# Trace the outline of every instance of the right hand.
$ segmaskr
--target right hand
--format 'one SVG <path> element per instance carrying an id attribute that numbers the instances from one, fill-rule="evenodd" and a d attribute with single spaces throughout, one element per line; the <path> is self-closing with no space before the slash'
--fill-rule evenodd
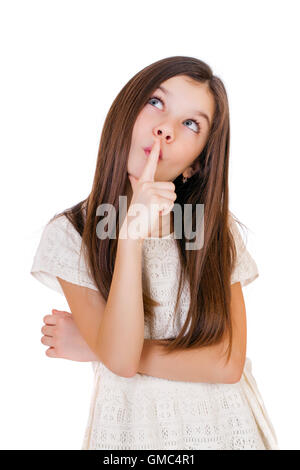
<path id="1" fill-rule="evenodd" d="M 160 139 L 156 138 L 140 178 L 138 179 L 131 175 L 128 175 L 132 188 L 133 193 L 129 208 L 126 217 L 128 232 L 125 236 L 131 238 L 129 230 L 130 223 L 134 220 L 136 224 L 140 224 L 137 231 L 138 238 L 143 240 L 145 238 L 151 236 L 151 233 L 155 232 L 159 226 L 159 218 L 160 214 L 164 215 L 170 212 L 177 197 L 175 190 L 175 186 L 173 182 L 155 182 L 154 177 L 156 172 L 160 149 Z M 138 207 L 135 209 L 135 204 L 141 204 L 148 210 L 140 211 Z M 135 214 L 135 210 L 138 215 L 131 215 Z"/>

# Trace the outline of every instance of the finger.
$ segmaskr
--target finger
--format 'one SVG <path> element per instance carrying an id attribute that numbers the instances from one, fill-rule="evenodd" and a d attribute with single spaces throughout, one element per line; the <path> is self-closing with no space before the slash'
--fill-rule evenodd
<path id="1" fill-rule="evenodd" d="M 156 171 L 159 158 L 160 148 L 160 139 L 155 139 L 155 140 L 142 173 L 139 179 L 139 181 L 150 181 L 154 182 L 154 178 Z"/>
<path id="2" fill-rule="evenodd" d="M 72 315 L 68 312 L 64 311 L 59 311 L 54 309 L 52 310 L 53 314 L 51 315 L 46 315 L 43 319 L 44 323 L 47 324 L 52 325 L 56 325 L 56 321 L 57 317 L 62 316 L 67 317 L 65 316 L 70 316 Z"/>
<path id="3" fill-rule="evenodd" d="M 154 183 L 153 181 L 153 186 L 156 190 L 156 188 L 161 189 L 168 189 L 170 191 L 174 191 L 174 193 L 176 188 L 174 184 L 174 183 L 166 181 L 155 181 Z"/>
<path id="4" fill-rule="evenodd" d="M 53 347 L 54 345 L 54 341 L 52 337 L 46 336 L 42 336 L 41 339 L 41 343 L 45 345 Z"/>
<path id="5" fill-rule="evenodd" d="M 48 348 L 45 352 L 45 354 L 49 357 L 56 357 L 56 352 L 54 347 L 52 347 Z"/>
<path id="6" fill-rule="evenodd" d="M 49 336 L 53 337 L 55 333 L 55 327 L 53 326 L 48 325 L 44 325 L 41 329 L 41 331 L 45 336 Z"/>
<path id="7" fill-rule="evenodd" d="M 52 315 L 46 315 L 43 319 L 44 323 L 50 325 L 56 325 L 57 319 L 58 316 Z"/>
<path id="8" fill-rule="evenodd" d="M 163 198 L 165 198 L 174 201 L 177 197 L 176 193 L 173 192 L 168 190 L 162 189 L 157 189 L 156 191 L 155 189 L 155 194 Z"/>
<path id="9" fill-rule="evenodd" d="M 53 311 L 52 309 L 53 315 L 61 315 L 65 316 L 67 315 L 71 315 L 69 312 L 57 310 L 53 309 Z"/>
<path id="10" fill-rule="evenodd" d="M 153 182 L 154 188 L 155 189 L 164 189 L 175 192 L 173 191 L 175 190 L 175 186 L 173 182 L 171 186 L 169 181 L 155 181 Z M 131 185 L 134 192 L 135 187 L 137 184 L 139 180 L 135 177 L 133 175 L 129 175 L 128 173 L 128 177 L 131 183 Z"/>
<path id="11" fill-rule="evenodd" d="M 168 203 L 163 204 L 164 208 L 160 210 L 160 214 L 162 215 L 166 215 L 170 212 L 171 212 L 172 209 L 174 205 L 172 201 L 171 205 L 170 202 Z"/>

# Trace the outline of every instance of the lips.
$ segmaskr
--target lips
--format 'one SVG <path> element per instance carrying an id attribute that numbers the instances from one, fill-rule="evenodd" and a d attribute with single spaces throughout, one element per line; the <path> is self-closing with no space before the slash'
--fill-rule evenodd
<path id="1" fill-rule="evenodd" d="M 152 149 L 152 147 L 145 147 L 144 150 L 147 156 L 149 156 L 150 153 Z M 162 152 L 160 149 L 159 159 L 161 160 L 162 158 Z"/>

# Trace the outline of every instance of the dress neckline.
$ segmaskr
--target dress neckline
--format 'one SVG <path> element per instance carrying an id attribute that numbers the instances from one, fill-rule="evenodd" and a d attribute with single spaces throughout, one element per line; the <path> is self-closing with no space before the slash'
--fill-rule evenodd
<path id="1" fill-rule="evenodd" d="M 162 237 L 154 237 L 156 236 L 151 237 L 147 237 L 143 240 L 145 241 L 146 240 L 158 240 L 169 239 L 173 239 L 174 237 L 174 232 L 171 233 L 166 235 Z"/>

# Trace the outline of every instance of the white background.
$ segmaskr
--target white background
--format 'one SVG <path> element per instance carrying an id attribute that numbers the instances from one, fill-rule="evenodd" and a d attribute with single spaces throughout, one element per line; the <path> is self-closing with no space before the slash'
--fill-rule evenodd
<path id="1" fill-rule="evenodd" d="M 49 358 L 45 354 L 47 347 L 40 342 L 42 318 L 54 308 L 69 310 L 65 298 L 36 281 L 29 272 L 44 225 L 56 213 L 87 197 L 91 189 L 103 122 L 112 102 L 119 91 L 135 73 L 156 60 L 175 55 L 194 56 L 208 63 L 225 84 L 229 100 L 231 125 L 230 208 L 248 228 L 248 247 L 259 268 L 260 277 L 244 289 L 248 323 L 248 357 L 252 360 L 253 374 L 278 437 L 280 449 L 300 449 L 299 428 L 299 254 L 299 50 L 298 1 L 211 1 L 92 1 L 16 1 L 1 1 L 0 14 L 1 78 L 1 265 L 1 437 L 0 448 L 5 449 L 80 449 L 87 420 L 93 385 L 92 364 Z"/>

